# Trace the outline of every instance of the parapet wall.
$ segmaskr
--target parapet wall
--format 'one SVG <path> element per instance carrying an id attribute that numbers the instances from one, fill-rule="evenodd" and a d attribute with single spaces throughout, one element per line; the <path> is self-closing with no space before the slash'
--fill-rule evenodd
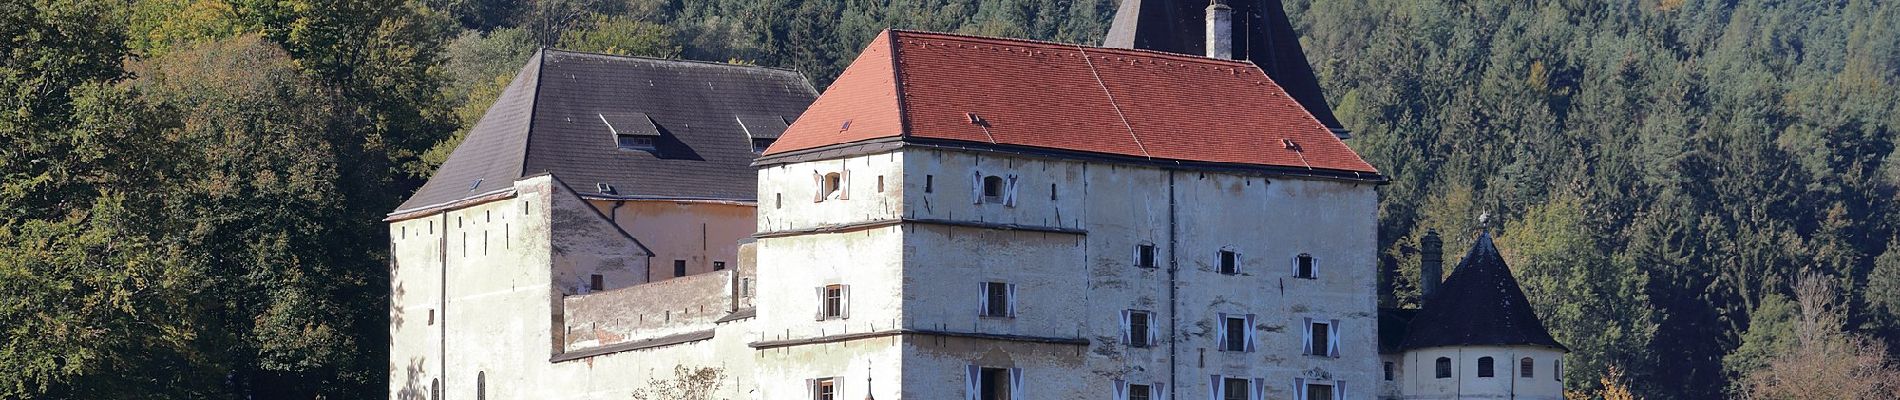
<path id="1" fill-rule="evenodd" d="M 717 322 L 733 313 L 732 293 L 733 271 L 727 270 L 694 275 L 582 295 L 570 296 L 562 298 L 566 335 L 565 351 L 570 352 L 604 346 L 712 330 Z"/>

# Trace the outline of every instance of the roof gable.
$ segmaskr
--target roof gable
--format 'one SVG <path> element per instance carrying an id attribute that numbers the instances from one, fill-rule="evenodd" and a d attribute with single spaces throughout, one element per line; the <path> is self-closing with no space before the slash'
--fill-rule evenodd
<path id="1" fill-rule="evenodd" d="M 904 31 L 885 31 L 855 62 L 766 155 L 771 156 L 880 138 L 923 139 L 1084 152 L 1151 159 L 1268 166 L 1372 174 L 1378 173 L 1252 63 L 1138 50 L 1097 48 L 1056 43 Z"/>
<path id="2" fill-rule="evenodd" d="M 1541 322 L 1487 233 L 1482 233 L 1456 269 L 1439 288 L 1437 294 L 1425 300 L 1423 308 L 1411 319 L 1401 348 L 1407 350 L 1433 347 L 1493 345 L 1522 345 L 1545 346 L 1568 351 L 1550 335 Z"/>

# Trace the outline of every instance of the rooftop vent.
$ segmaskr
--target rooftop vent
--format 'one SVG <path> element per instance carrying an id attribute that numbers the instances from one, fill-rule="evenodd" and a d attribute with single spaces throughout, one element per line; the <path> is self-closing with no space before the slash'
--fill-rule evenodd
<path id="1" fill-rule="evenodd" d="M 612 185 L 608 183 L 597 183 L 597 188 L 600 193 L 612 195 L 613 194 L 617 194 L 616 188 Z"/>
<path id="2" fill-rule="evenodd" d="M 473 181 L 468 189 L 469 192 L 472 192 L 478 188 L 482 184 L 485 179 L 477 179 Z"/>

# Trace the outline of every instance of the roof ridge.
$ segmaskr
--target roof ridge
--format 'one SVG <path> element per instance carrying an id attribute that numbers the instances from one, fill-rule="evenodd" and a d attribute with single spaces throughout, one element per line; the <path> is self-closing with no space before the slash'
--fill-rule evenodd
<path id="1" fill-rule="evenodd" d="M 1101 46 L 1030 39 L 982 36 L 954 33 L 899 29 L 891 29 L 892 33 L 909 34 L 926 37 L 938 37 L 952 39 L 960 39 L 973 42 L 999 42 L 1043 45 L 1058 49 L 1072 49 L 1078 47 L 1085 48 L 1098 53 L 1151 56 L 1193 62 L 1216 64 L 1229 64 L 1237 66 L 1245 66 L 1260 69 L 1259 65 L 1247 60 L 1225 59 L 1144 49 L 1105 47 Z"/>
<path id="2" fill-rule="evenodd" d="M 887 29 L 881 35 L 888 41 L 890 62 L 892 71 L 892 83 L 897 110 L 899 126 L 898 136 L 905 138 L 911 137 L 911 126 L 908 103 L 904 90 L 905 84 L 903 70 L 900 65 L 901 61 L 901 44 L 896 35 L 896 30 Z"/>
<path id="3" fill-rule="evenodd" d="M 647 61 L 726 67 L 742 69 L 759 69 L 783 71 L 798 73 L 799 71 L 793 68 L 757 65 L 739 64 L 724 62 L 688 59 L 682 58 L 666 58 L 632 55 L 624 55 L 563 49 L 550 47 L 542 47 L 541 50 L 580 56 L 584 56 L 619 59 L 624 60 Z"/>
<path id="4" fill-rule="evenodd" d="M 541 73 L 546 64 L 546 52 L 550 49 L 544 46 L 538 49 L 531 62 L 533 70 L 531 93 L 529 94 L 526 106 L 526 128 L 522 138 L 520 162 L 514 175 L 517 177 L 526 176 L 533 142 L 534 121 L 539 109 L 538 105 L 542 78 Z"/>

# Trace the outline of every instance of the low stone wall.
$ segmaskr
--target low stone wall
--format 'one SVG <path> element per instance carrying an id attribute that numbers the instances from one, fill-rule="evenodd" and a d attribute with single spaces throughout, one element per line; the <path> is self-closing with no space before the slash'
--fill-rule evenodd
<path id="1" fill-rule="evenodd" d="M 719 319 L 730 316 L 732 271 L 716 271 L 617 289 L 562 298 L 566 333 L 565 351 L 572 351 L 711 330 Z"/>

